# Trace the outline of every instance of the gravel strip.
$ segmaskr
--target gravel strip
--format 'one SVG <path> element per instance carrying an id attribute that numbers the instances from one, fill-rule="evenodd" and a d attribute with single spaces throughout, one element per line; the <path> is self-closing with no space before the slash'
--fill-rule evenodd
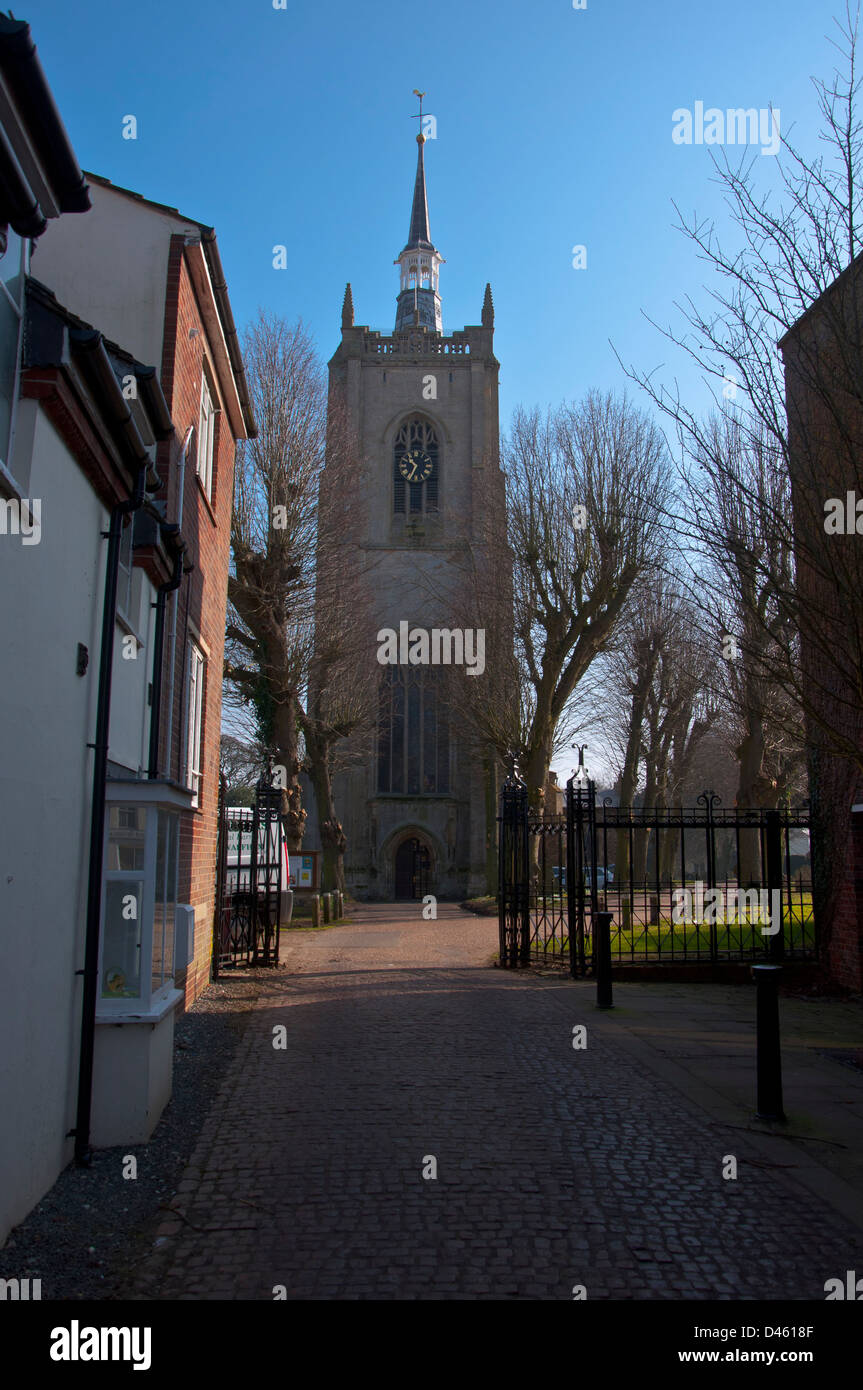
<path id="1" fill-rule="evenodd" d="M 48 1193 L 20 1225 L 12 1230 L 0 1254 L 0 1277 L 42 1279 L 42 1300 L 102 1300 L 128 1297 L 137 1264 L 152 1247 L 156 1228 L 165 1217 L 163 1204 L 170 1203 L 250 1017 L 254 1002 L 263 987 L 273 982 L 273 971 L 260 969 L 229 972 L 210 985 L 187 1012 L 178 1015 L 175 1023 L 173 1096 L 148 1144 L 95 1150 L 90 1168 L 69 1164 Z M 137 1156 L 137 1179 L 123 1179 L 123 1155 Z"/>

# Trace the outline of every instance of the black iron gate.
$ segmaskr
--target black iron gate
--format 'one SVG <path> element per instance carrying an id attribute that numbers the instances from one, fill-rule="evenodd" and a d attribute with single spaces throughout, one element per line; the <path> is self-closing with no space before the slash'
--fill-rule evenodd
<path id="1" fill-rule="evenodd" d="M 394 895 L 396 899 L 421 899 L 427 895 L 430 869 L 430 855 L 428 849 L 417 837 L 404 841 L 399 845 L 394 858 Z"/>
<path id="2" fill-rule="evenodd" d="M 216 979 L 221 969 L 241 965 L 266 966 L 278 964 L 282 890 L 287 883 L 281 816 L 282 792 L 262 779 L 257 786 L 254 807 L 227 807 L 225 781 L 220 782 L 217 877 L 213 940 L 213 974 Z"/>
<path id="3" fill-rule="evenodd" d="M 499 923 L 501 964 L 509 967 L 536 962 L 566 963 L 574 976 L 590 973 L 594 965 L 593 922 L 598 912 L 611 912 L 611 960 L 621 962 L 768 960 L 817 956 L 817 936 L 812 906 L 812 864 L 808 808 L 723 810 L 713 792 L 704 792 L 693 807 L 649 809 L 614 806 L 608 797 L 597 807 L 594 783 L 579 770 L 567 783 L 562 814 L 531 811 L 526 788 L 515 768 L 503 786 L 499 819 Z"/>

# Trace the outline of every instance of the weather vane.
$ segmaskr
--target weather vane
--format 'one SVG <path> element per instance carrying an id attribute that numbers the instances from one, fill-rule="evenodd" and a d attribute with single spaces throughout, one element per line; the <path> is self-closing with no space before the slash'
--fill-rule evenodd
<path id="1" fill-rule="evenodd" d="M 420 120 L 420 132 L 422 135 L 422 118 L 423 114 L 422 109 L 422 101 L 427 92 L 413 89 L 413 94 L 417 95 L 419 99 L 420 109 L 418 114 L 415 112 L 413 118 Z"/>

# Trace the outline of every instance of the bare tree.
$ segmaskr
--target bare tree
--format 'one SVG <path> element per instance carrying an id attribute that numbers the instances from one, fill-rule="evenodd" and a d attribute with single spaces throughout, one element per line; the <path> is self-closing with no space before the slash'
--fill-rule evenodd
<path id="1" fill-rule="evenodd" d="M 732 160 L 722 146 L 711 152 L 715 174 L 741 238 L 731 249 L 722 243 L 712 223 L 678 213 L 678 226 L 713 272 L 703 306 L 689 299 L 680 307 L 686 327 L 659 330 L 699 367 L 725 424 L 697 412 L 653 373 L 627 369 L 676 427 L 683 454 L 707 473 L 713 500 L 726 503 L 719 537 L 744 537 L 730 567 L 750 588 L 749 619 L 737 636 L 739 649 L 746 652 L 749 707 L 758 708 L 756 684 L 788 692 L 806 721 L 810 745 L 831 759 L 842 758 L 863 777 L 863 608 L 857 599 L 863 587 L 863 556 L 850 535 L 825 536 L 825 509 L 831 495 L 863 494 L 863 309 L 860 166 L 863 137 L 857 106 L 860 80 L 855 69 L 860 9 L 847 3 L 836 43 L 842 62 L 828 82 L 814 78 L 825 152 L 809 159 L 784 136 L 774 167 L 778 190 L 760 191 L 758 155 Z M 757 719 L 741 741 L 741 805 L 768 796 Z M 678 534 L 685 539 L 693 517 L 677 516 Z"/>
<path id="2" fill-rule="evenodd" d="M 289 849 L 296 854 L 301 848 L 306 817 L 297 776 L 301 769 L 298 705 L 312 645 L 311 603 L 313 591 L 318 481 L 324 460 L 326 433 L 326 393 L 323 374 L 310 336 L 300 322 L 295 327 L 262 312 L 245 333 L 244 350 L 251 395 L 259 422 L 259 435 L 238 451 L 232 531 L 232 567 L 229 577 L 225 669 L 228 693 L 254 709 L 257 736 L 285 771 L 283 820 Z"/>
<path id="3" fill-rule="evenodd" d="M 679 803 L 681 790 L 701 742 L 715 720 L 718 708 L 705 687 L 705 648 L 697 613 L 670 577 L 656 573 L 636 587 L 609 652 L 603 662 L 605 700 L 608 711 L 606 723 L 619 775 L 617 782 L 621 807 L 632 807 L 643 774 L 642 804 L 649 809 L 666 808 Z M 634 857 L 630 867 L 628 837 L 620 835 L 615 849 L 618 882 L 630 876 L 639 881 L 645 872 L 650 834 L 642 829 L 634 837 Z M 668 874 L 672 836 L 663 836 L 660 876 Z"/>
<path id="4" fill-rule="evenodd" d="M 799 665 L 800 638 L 786 602 L 795 583 L 793 541 L 786 520 L 791 508 L 790 482 L 783 457 L 769 437 L 755 435 L 732 413 L 712 417 L 696 457 L 683 466 L 699 560 L 696 572 L 699 605 L 706 635 L 711 686 L 736 714 L 740 735 L 735 751 L 739 769 L 736 803 L 741 808 L 774 807 L 782 797 L 796 759 L 799 765 L 803 744 L 802 718 L 782 676 L 786 665 Z"/>
<path id="5" fill-rule="evenodd" d="M 232 735 L 222 734 L 220 741 L 220 773 L 225 778 L 229 801 L 233 804 L 250 805 L 254 803 L 256 784 L 266 770 L 266 751 L 259 743 L 247 743 Z"/>
<path id="6" fill-rule="evenodd" d="M 611 638 L 633 585 L 658 562 L 662 547 L 662 515 L 669 487 L 669 465 L 663 438 L 647 417 L 625 400 L 592 392 L 580 403 L 546 413 L 517 411 L 504 451 L 510 543 L 514 560 L 514 619 L 517 662 L 523 673 L 519 694 L 520 747 L 531 801 L 540 806 L 550 764 L 564 728 L 570 733 L 573 696 L 597 654 Z"/>

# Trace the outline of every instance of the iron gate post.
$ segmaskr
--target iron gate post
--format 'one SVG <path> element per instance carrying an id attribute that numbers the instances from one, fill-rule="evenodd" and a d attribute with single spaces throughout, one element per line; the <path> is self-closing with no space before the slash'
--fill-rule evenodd
<path id="1" fill-rule="evenodd" d="M 225 948 L 224 937 L 225 909 L 223 901 L 226 889 L 227 841 L 227 783 L 223 774 L 219 781 L 216 885 L 213 921 L 212 954 L 211 965 L 213 980 L 218 979 L 221 954 Z"/>
<path id="2" fill-rule="evenodd" d="M 782 854 L 781 839 L 782 833 L 781 814 L 778 809 L 766 811 L 766 870 L 770 919 L 770 928 L 777 926 L 773 921 L 774 901 L 777 902 L 778 928 L 769 938 L 769 958 L 775 962 L 784 960 L 784 928 Z M 774 900 L 774 892 L 778 897 Z"/>
<path id="3" fill-rule="evenodd" d="M 529 960 L 530 940 L 529 873 L 529 848 L 527 786 L 519 779 L 517 766 L 513 755 L 510 770 L 501 790 L 499 826 L 498 865 L 499 957 L 501 966 L 512 969 Z"/>
<path id="4" fill-rule="evenodd" d="M 579 974 L 584 975 L 586 971 L 584 936 L 585 902 L 584 877 L 584 806 L 582 785 L 579 783 L 576 794 L 576 880 L 577 912 L 576 927 L 578 966 Z"/>
<path id="5" fill-rule="evenodd" d="M 599 1009 L 613 1008 L 613 992 L 611 964 L 610 924 L 614 913 L 603 911 L 595 915 L 596 929 L 595 949 L 597 990 L 596 995 L 596 1004 Z"/>
<path id="6" fill-rule="evenodd" d="M 757 1118 L 784 1122 L 781 1067 L 781 1052 L 778 997 L 778 985 L 781 967 L 774 965 L 756 965 L 751 968 L 756 982 L 757 1036 Z"/>
<path id="7" fill-rule="evenodd" d="M 705 837 L 707 882 L 706 887 L 708 891 L 715 889 L 715 837 L 714 804 L 719 799 L 712 790 L 705 790 L 697 799 L 699 803 L 703 801 L 705 805 Z M 718 958 L 718 931 L 715 910 L 709 925 L 709 938 L 710 946 L 709 955 L 711 962 L 715 963 Z"/>
<path id="8" fill-rule="evenodd" d="M 577 951 L 577 926 L 578 916 L 575 884 L 577 875 L 576 864 L 575 841 L 574 789 L 573 778 L 567 780 L 565 801 L 566 815 L 566 881 L 569 966 L 570 975 L 575 979 L 579 973 Z"/>
<path id="9" fill-rule="evenodd" d="M 587 785 L 587 831 L 590 854 L 591 883 L 590 904 L 591 938 L 593 938 L 593 923 L 596 919 L 598 911 L 598 873 L 596 831 L 596 805 L 595 782 L 589 778 Z M 596 945 L 591 939 L 592 953 L 595 957 Z M 609 942 L 609 962 L 610 960 L 610 940 Z M 583 929 L 582 931 L 582 950 L 583 948 Z"/>
<path id="10" fill-rule="evenodd" d="M 530 957 L 530 847 L 528 789 L 526 783 L 518 787 L 518 830 L 517 843 L 519 858 L 518 880 L 519 884 L 519 963 L 524 966 L 529 965 Z"/>

